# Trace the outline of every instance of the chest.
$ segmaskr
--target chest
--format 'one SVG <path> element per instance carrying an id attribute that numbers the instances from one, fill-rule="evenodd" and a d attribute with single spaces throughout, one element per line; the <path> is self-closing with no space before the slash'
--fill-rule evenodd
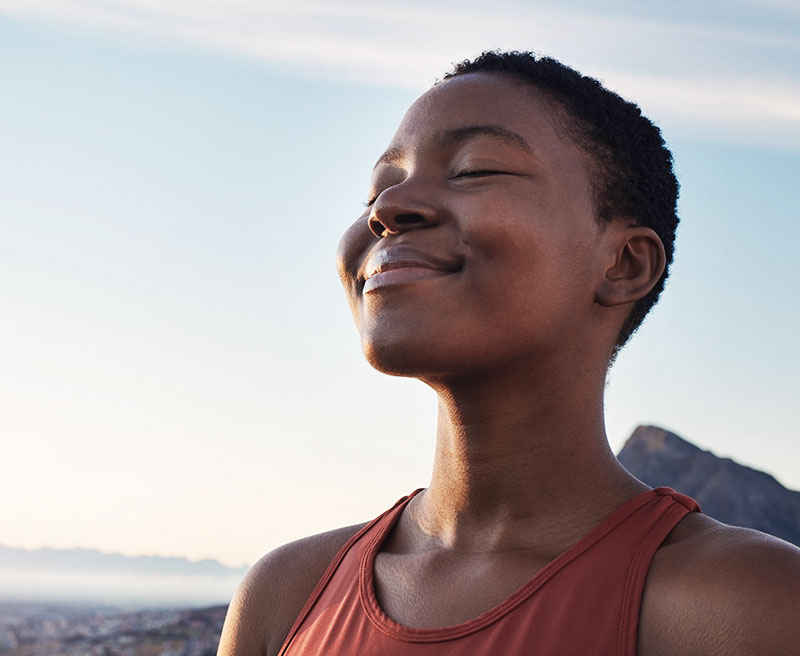
<path id="1" fill-rule="evenodd" d="M 384 612 L 399 624 L 417 628 L 435 628 L 460 624 L 478 617 L 500 605 L 534 577 L 552 559 L 546 555 L 520 551 L 501 555 L 449 555 L 445 557 L 434 554 L 415 555 L 377 554 L 374 565 L 374 585 L 376 598 Z"/>

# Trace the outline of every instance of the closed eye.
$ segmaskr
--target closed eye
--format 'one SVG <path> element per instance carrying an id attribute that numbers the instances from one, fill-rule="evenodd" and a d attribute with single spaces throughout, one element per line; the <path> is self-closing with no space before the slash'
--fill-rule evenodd
<path id="1" fill-rule="evenodd" d="M 476 177 L 481 177 L 497 175 L 501 175 L 508 174 L 506 171 L 483 169 L 477 170 L 468 170 L 462 171 L 453 176 L 453 178 Z"/>

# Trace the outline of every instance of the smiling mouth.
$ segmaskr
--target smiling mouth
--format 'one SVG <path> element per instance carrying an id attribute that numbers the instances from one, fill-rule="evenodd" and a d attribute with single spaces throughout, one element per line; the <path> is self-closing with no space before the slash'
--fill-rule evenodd
<path id="1" fill-rule="evenodd" d="M 417 263 L 400 263 L 390 268 L 385 268 L 370 275 L 366 279 L 362 292 L 366 293 L 375 290 L 397 285 L 403 285 L 429 279 L 438 278 L 456 273 L 456 271 L 437 269 Z"/>
<path id="2" fill-rule="evenodd" d="M 398 245 L 387 248 L 382 248 L 370 254 L 364 265 L 364 281 L 362 293 L 368 293 L 372 291 L 389 287 L 408 284 L 442 277 L 458 272 L 463 268 L 463 260 L 453 258 L 443 258 L 414 249 L 406 245 Z"/>

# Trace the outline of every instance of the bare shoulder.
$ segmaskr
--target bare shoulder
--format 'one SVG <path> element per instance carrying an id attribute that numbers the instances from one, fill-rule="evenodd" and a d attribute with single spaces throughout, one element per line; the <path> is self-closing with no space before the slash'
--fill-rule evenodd
<path id="1" fill-rule="evenodd" d="M 774 656 L 797 654 L 800 635 L 800 549 L 788 543 L 757 531 L 729 526 L 703 515 L 692 513 L 678 524 L 654 557 L 647 578 L 640 617 L 638 651 L 641 656 L 655 656 L 681 653 L 703 655 L 769 654 Z"/>
<path id="2" fill-rule="evenodd" d="M 292 625 L 327 568 L 343 545 L 366 524 L 359 524 L 315 535 L 281 546 L 263 557 L 249 570 L 234 596 L 227 613 L 217 656 L 274 656 L 280 648 Z"/>

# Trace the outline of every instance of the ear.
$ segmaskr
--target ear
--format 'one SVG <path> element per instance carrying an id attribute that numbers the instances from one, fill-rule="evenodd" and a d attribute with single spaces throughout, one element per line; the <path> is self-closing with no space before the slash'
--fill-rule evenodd
<path id="1" fill-rule="evenodd" d="M 611 307 L 635 302 L 647 295 L 659 280 L 666 266 L 666 258 L 664 246 L 657 234 L 650 228 L 618 222 L 613 222 L 606 227 L 607 233 L 609 258 L 605 261 L 607 268 L 596 292 L 596 301 L 602 306 Z"/>

